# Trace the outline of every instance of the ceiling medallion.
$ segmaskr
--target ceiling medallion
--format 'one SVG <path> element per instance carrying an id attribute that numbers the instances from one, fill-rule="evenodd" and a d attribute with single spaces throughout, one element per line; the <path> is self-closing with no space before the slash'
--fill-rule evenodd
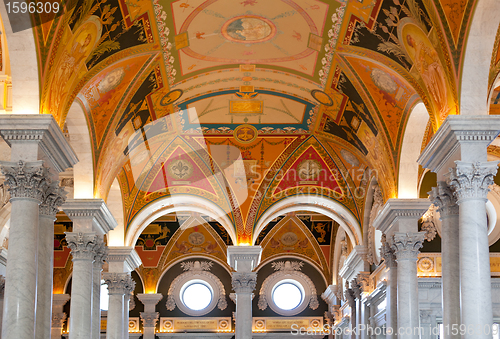
<path id="1" fill-rule="evenodd" d="M 321 104 L 325 105 L 326 106 L 333 106 L 333 101 L 329 95 L 327 93 L 320 90 L 315 89 L 311 91 L 311 96 L 317 101 Z"/>
<path id="2" fill-rule="evenodd" d="M 181 89 L 176 89 L 169 92 L 162 97 L 160 101 L 160 105 L 162 106 L 166 106 L 170 104 L 171 104 L 177 100 L 182 96 L 183 92 Z"/>
<path id="3" fill-rule="evenodd" d="M 269 40 L 275 36 L 277 30 L 274 24 L 266 18 L 255 15 L 243 15 L 231 19 L 222 26 L 221 33 L 229 41 L 241 43 L 257 43 Z"/>
<path id="4" fill-rule="evenodd" d="M 234 130 L 234 138 L 239 142 L 244 144 L 253 142 L 257 137 L 258 133 L 257 129 L 253 126 L 248 124 L 244 124 L 239 126 Z"/>
<path id="5" fill-rule="evenodd" d="M 297 167 L 299 178 L 303 180 L 315 180 L 319 175 L 322 168 L 321 163 L 318 161 L 314 159 L 306 159 L 301 162 Z"/>
<path id="6" fill-rule="evenodd" d="M 185 180 L 190 178 L 193 172 L 193 166 L 189 161 L 182 159 L 179 159 L 171 161 L 167 168 L 167 170 L 171 177 L 175 179 L 181 180 Z"/>

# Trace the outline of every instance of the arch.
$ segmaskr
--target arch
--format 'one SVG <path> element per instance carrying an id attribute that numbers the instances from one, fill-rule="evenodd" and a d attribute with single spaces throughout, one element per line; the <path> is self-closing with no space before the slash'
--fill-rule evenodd
<path id="1" fill-rule="evenodd" d="M 67 126 L 70 138 L 70 143 L 78 158 L 79 162 L 73 166 L 74 188 L 74 199 L 90 199 L 94 198 L 94 176 L 92 146 L 91 147 L 90 135 L 84 111 L 80 104 L 76 101 L 74 101 L 69 110 L 66 121 Z"/>
<path id="2" fill-rule="evenodd" d="M 422 102 L 418 102 L 413 108 L 406 124 L 405 132 L 403 138 L 401 150 L 399 158 L 398 189 L 398 198 L 418 198 L 418 172 L 419 166 L 417 160 L 421 153 L 422 141 L 424 137 L 429 118 L 428 112 L 425 106 Z"/>
<path id="3" fill-rule="evenodd" d="M 117 226 L 113 230 L 109 231 L 108 236 L 108 246 L 124 246 L 125 236 L 124 216 L 123 203 L 121 191 L 120 186 L 117 179 L 115 178 L 109 192 L 106 202 L 107 206 L 117 222 Z"/>
<path id="4" fill-rule="evenodd" d="M 252 244 L 256 244 L 255 243 L 259 234 L 266 225 L 272 220 L 281 215 L 292 212 L 306 210 L 322 214 L 336 221 L 345 230 L 354 246 L 362 244 L 362 239 L 361 228 L 357 220 L 347 208 L 338 202 L 324 197 L 309 195 L 304 196 L 295 196 L 283 199 L 273 205 L 260 217 L 255 226 L 253 235 Z"/>
<path id="5" fill-rule="evenodd" d="M 478 0 L 473 16 L 467 39 L 460 86 L 460 114 L 467 115 L 486 115 L 489 111 L 489 91 L 488 84 L 491 61 L 497 31 L 500 24 L 500 3 L 496 0 Z"/>
<path id="6" fill-rule="evenodd" d="M 28 29 L 14 33 L 12 30 L 9 18 L 6 10 L 4 0 L 0 5 L 0 13 L 3 23 L 9 52 L 10 70 L 12 78 L 12 99 L 13 113 L 30 114 L 40 114 L 40 95 L 38 61 L 35 42 L 35 38 L 33 29 Z"/>
<path id="7" fill-rule="evenodd" d="M 146 206 L 137 214 L 128 227 L 125 237 L 125 246 L 135 246 L 135 243 L 144 229 L 152 222 L 161 216 L 171 213 L 178 212 L 193 212 L 207 215 L 221 223 L 231 237 L 233 244 L 237 243 L 237 239 L 235 230 L 231 221 L 223 209 L 209 200 L 204 198 L 182 194 L 169 196 L 158 199 L 152 202 Z"/>

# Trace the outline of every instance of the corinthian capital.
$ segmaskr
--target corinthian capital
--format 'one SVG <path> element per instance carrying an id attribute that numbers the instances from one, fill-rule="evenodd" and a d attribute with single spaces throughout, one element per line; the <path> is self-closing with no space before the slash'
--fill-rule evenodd
<path id="1" fill-rule="evenodd" d="M 386 267 L 389 268 L 393 268 L 397 267 L 396 257 L 394 251 L 391 246 L 388 242 L 384 233 L 381 240 L 382 244 L 382 245 L 380 249 L 380 254 L 383 259 L 384 259 Z"/>
<path id="2" fill-rule="evenodd" d="M 155 327 L 157 322 L 159 318 L 159 312 L 141 312 L 140 314 L 142 322 L 144 327 Z"/>
<path id="3" fill-rule="evenodd" d="M 486 201 L 489 190 L 489 185 L 493 184 L 495 175 L 497 172 L 498 161 L 469 163 L 469 162 L 456 161 L 456 168 L 451 169 L 449 185 L 454 189 L 458 204 L 462 200 L 471 198 L 476 199 L 483 199 Z"/>
<path id="4" fill-rule="evenodd" d="M 2 172 L 5 176 L 5 182 L 9 187 L 9 191 L 11 199 L 22 198 L 31 198 L 42 202 L 44 190 L 50 185 L 50 181 L 47 168 L 43 167 L 43 161 L 29 162 L 20 161 L 18 162 L 0 162 Z"/>
<path id="5" fill-rule="evenodd" d="M 66 313 L 62 312 L 63 313 L 54 313 L 52 316 L 52 327 L 55 328 L 63 328 L 64 326 L 65 321 L 67 317 Z"/>
<path id="6" fill-rule="evenodd" d="M 99 244 L 99 240 L 95 233 L 84 233 L 66 232 L 66 240 L 71 251 L 74 260 L 93 260 L 95 255 L 95 247 Z"/>
<path id="7" fill-rule="evenodd" d="M 397 261 L 404 260 L 417 260 L 419 249 L 422 247 L 425 236 L 425 232 L 411 233 L 398 233 L 400 232 L 394 234 L 394 238 L 392 247 L 395 252 L 396 257 Z"/>
<path id="8" fill-rule="evenodd" d="M 66 193 L 64 189 L 60 187 L 58 182 L 51 182 L 51 183 L 43 192 L 42 200 L 39 209 L 41 215 L 43 215 L 56 218 L 55 216 L 59 210 L 59 206 L 61 206 L 65 201 L 66 197 Z"/>
<path id="9" fill-rule="evenodd" d="M 105 282 L 108 286 L 109 294 L 124 294 L 129 295 L 131 290 L 135 289 L 135 282 L 129 273 L 104 273 L 103 275 Z"/>
<path id="10" fill-rule="evenodd" d="M 101 269 L 104 262 L 107 258 L 108 256 L 109 250 L 106 244 L 104 243 L 103 238 L 98 236 L 96 241 L 96 245 L 94 249 L 94 268 L 99 269 Z"/>
<path id="11" fill-rule="evenodd" d="M 437 210 L 440 214 L 441 219 L 444 217 L 451 215 L 456 215 L 459 213 L 459 209 L 456 198 L 450 186 L 449 186 L 443 181 L 439 181 L 437 187 L 433 187 L 432 191 L 428 192 L 429 198 L 434 205 L 438 208 Z"/>
<path id="12" fill-rule="evenodd" d="M 254 290 L 256 286 L 257 274 L 255 273 L 241 273 L 235 272 L 232 276 L 232 286 L 235 292 L 238 293 L 250 293 Z"/>

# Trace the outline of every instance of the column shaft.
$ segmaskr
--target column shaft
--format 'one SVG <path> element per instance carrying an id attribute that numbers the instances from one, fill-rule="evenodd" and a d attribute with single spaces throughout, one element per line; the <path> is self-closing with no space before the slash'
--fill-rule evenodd
<path id="1" fill-rule="evenodd" d="M 156 324 L 159 318 L 159 313 L 155 311 L 156 304 L 162 299 L 162 294 L 137 294 L 137 298 L 144 304 L 144 312 L 141 312 L 140 314 L 143 324 L 143 339 L 155 339 L 155 330 Z"/>
<path id="2" fill-rule="evenodd" d="M 396 339 L 397 337 L 398 320 L 397 311 L 398 300 L 397 297 L 397 288 L 398 268 L 395 266 L 389 268 L 388 273 L 388 286 L 386 292 L 386 300 L 387 298 L 386 307 L 386 326 L 387 335 L 387 339 Z M 389 329 L 391 331 L 387 331 Z"/>
<path id="3" fill-rule="evenodd" d="M 124 296 L 123 309 L 123 339 L 129 339 L 129 314 L 130 296 L 130 292 L 127 290 Z"/>
<path id="4" fill-rule="evenodd" d="M 92 303 L 92 339 L 100 339 L 101 325 L 101 311 L 100 307 L 101 291 L 101 275 L 103 263 L 107 256 L 108 252 L 107 246 L 105 245 L 101 236 L 99 236 L 99 246 L 96 246 L 93 266 Z"/>
<path id="5" fill-rule="evenodd" d="M 35 339 L 45 339 L 50 337 L 51 330 L 52 308 L 53 275 L 54 245 L 54 216 L 40 214 L 39 223 L 38 255 L 37 258 L 38 263 L 37 282 L 36 326 L 35 334 Z"/>
<path id="6" fill-rule="evenodd" d="M 398 268 L 397 272 L 398 324 L 397 332 L 399 338 L 406 339 L 419 339 L 419 316 L 418 293 L 418 282 L 416 261 L 418 256 L 418 251 L 421 247 L 424 240 L 424 232 L 417 233 L 395 233 L 393 246 L 396 255 Z"/>
<path id="7" fill-rule="evenodd" d="M 67 317 L 65 313 L 57 313 L 52 316 L 52 326 L 49 339 L 61 339 L 62 331 L 66 317 Z"/>
<path id="8" fill-rule="evenodd" d="M 135 287 L 135 283 L 129 273 L 105 273 L 104 276 L 105 281 L 108 286 L 109 296 L 109 303 L 107 317 L 107 330 L 106 339 L 123 339 L 125 335 L 124 330 L 125 315 L 124 312 L 125 297 L 128 297 L 129 291 Z M 128 320 L 127 322 L 127 335 L 128 333 Z"/>
<path id="9" fill-rule="evenodd" d="M 2 338 L 30 339 L 34 339 L 36 288 L 37 255 L 38 215 L 38 207 L 40 200 L 27 198 L 19 199 L 11 199 L 11 224 L 9 238 L 9 257 L 7 262 L 4 307 L 4 313 L 2 331 Z"/>
<path id="10" fill-rule="evenodd" d="M 69 328 L 69 339 L 87 339 L 92 338 L 92 298 L 93 274 L 94 248 L 99 243 L 95 233 L 67 233 L 67 237 L 68 247 L 72 250 L 73 260 L 73 271 L 71 295 L 70 306 L 71 312 Z"/>
<path id="11" fill-rule="evenodd" d="M 252 324 L 253 320 L 252 315 L 252 293 L 255 288 L 257 276 L 256 273 L 233 273 L 232 281 L 232 285 L 236 295 L 236 316 L 235 335 L 235 339 L 252 339 Z"/>
<path id="12" fill-rule="evenodd" d="M 493 183 L 493 177 L 497 171 L 497 162 L 482 162 L 472 163 L 456 161 L 456 168 L 452 170 L 450 177 L 450 185 L 454 188 L 459 208 L 459 244 L 460 266 L 461 324 L 465 325 L 466 332 L 463 336 L 464 339 L 481 339 L 492 338 L 491 330 L 493 322 L 492 308 L 491 279 L 488 239 L 488 232 L 486 210 L 487 195 L 489 191 L 488 186 Z"/>

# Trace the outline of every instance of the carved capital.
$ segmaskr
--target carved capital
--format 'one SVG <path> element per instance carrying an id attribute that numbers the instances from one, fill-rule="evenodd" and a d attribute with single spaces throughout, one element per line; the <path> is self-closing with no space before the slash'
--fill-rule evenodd
<path id="1" fill-rule="evenodd" d="M 458 215 L 459 209 L 456 198 L 451 187 L 444 182 L 440 180 L 437 187 L 433 187 L 432 191 L 428 192 L 429 198 L 432 202 L 438 209 L 437 210 L 440 214 L 441 219 L 448 216 L 453 215 Z"/>
<path id="2" fill-rule="evenodd" d="M 241 273 L 235 272 L 232 276 L 232 284 L 233 290 L 237 293 L 252 293 L 256 286 L 257 274 L 255 273 Z"/>
<path id="3" fill-rule="evenodd" d="M 385 266 L 388 268 L 393 268 L 397 267 L 397 263 L 395 253 L 391 246 L 388 242 L 384 233 L 381 240 L 382 244 L 382 245 L 380 249 L 380 254 L 382 258 L 383 258 L 385 262 Z"/>
<path id="4" fill-rule="evenodd" d="M 93 233 L 84 233 L 66 232 L 66 240 L 71 251 L 74 260 L 93 260 L 95 255 L 94 249 L 99 243 L 99 238 Z"/>
<path id="5" fill-rule="evenodd" d="M 157 322 L 159 318 L 159 312 L 141 312 L 140 314 L 142 322 L 144 327 L 155 327 Z"/>
<path id="6" fill-rule="evenodd" d="M 357 285 L 358 285 L 361 293 L 369 293 L 372 288 L 372 285 L 370 279 L 370 273 L 368 272 L 360 272 L 356 278 L 355 280 Z"/>
<path id="7" fill-rule="evenodd" d="M 63 313 L 53 313 L 52 316 L 52 328 L 61 328 L 61 330 L 64 326 L 65 321 L 67 317 L 66 313 L 62 312 Z"/>
<path id="8" fill-rule="evenodd" d="M 356 279 L 353 279 L 352 283 L 351 281 L 351 288 L 354 293 L 354 297 L 359 300 L 361 300 L 362 296 L 362 292 L 361 287 L 358 283 Z"/>
<path id="9" fill-rule="evenodd" d="M 102 269 L 102 265 L 103 265 L 108 256 L 109 250 L 107 246 L 101 237 L 97 237 L 98 241 L 97 239 L 96 245 L 94 249 L 94 268 L 99 270 Z"/>
<path id="10" fill-rule="evenodd" d="M 345 290 L 345 298 L 351 308 L 355 308 L 356 306 L 356 298 L 355 293 L 353 289 L 348 288 L 348 289 Z"/>
<path id="11" fill-rule="evenodd" d="M 43 167 L 43 161 L 29 162 L 19 161 L 18 163 L 10 162 L 0 162 L 2 172 L 5 176 L 5 182 L 9 187 L 10 199 L 29 198 L 42 201 L 44 190 L 50 185 L 50 181 L 47 168 Z"/>
<path id="12" fill-rule="evenodd" d="M 392 247 L 395 252 L 396 257 L 397 261 L 404 260 L 412 260 L 416 261 L 418 256 L 419 250 L 422 247 L 425 235 L 425 232 L 411 233 L 398 233 L 400 232 L 394 234 L 394 238 Z"/>
<path id="13" fill-rule="evenodd" d="M 465 199 L 482 199 L 486 201 L 489 190 L 489 185 L 493 184 L 495 175 L 497 172 L 497 161 L 493 162 L 481 162 L 471 163 L 459 161 L 456 161 L 456 167 L 451 169 L 450 174 L 450 180 L 449 185 L 453 188 L 458 204 Z"/>
<path id="14" fill-rule="evenodd" d="M 134 290 L 135 286 L 135 282 L 129 273 L 104 273 L 103 275 L 105 282 L 108 286 L 109 294 L 123 294 L 128 296 L 131 290 Z"/>
<path id="15" fill-rule="evenodd" d="M 60 206 L 65 202 L 66 197 L 66 193 L 64 189 L 58 185 L 58 181 L 51 183 L 43 192 L 42 200 L 39 206 L 39 211 L 41 215 L 48 216 L 54 218 L 58 211 Z"/>

